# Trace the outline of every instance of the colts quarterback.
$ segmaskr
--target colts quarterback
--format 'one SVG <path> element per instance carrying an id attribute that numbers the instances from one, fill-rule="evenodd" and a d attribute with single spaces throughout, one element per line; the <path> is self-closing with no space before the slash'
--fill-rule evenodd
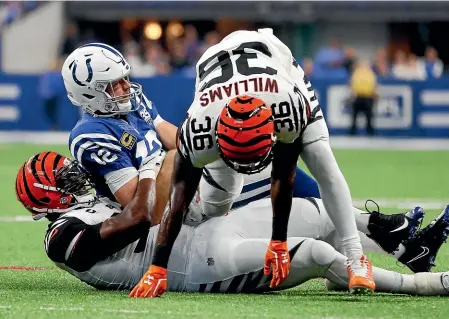
<path id="1" fill-rule="evenodd" d="M 67 57 L 62 68 L 62 74 L 68 97 L 73 104 L 82 108 L 85 112 L 70 134 L 69 145 L 71 154 L 91 174 L 97 193 L 118 202 L 124 207 L 133 199 L 138 187 L 146 187 L 149 195 L 154 191 L 154 182 L 164 159 L 166 150 L 175 149 L 176 127 L 170 123 L 161 118 L 155 105 L 145 97 L 141 84 L 129 81 L 131 67 L 120 52 L 113 47 L 100 43 L 90 43 L 78 48 Z"/>

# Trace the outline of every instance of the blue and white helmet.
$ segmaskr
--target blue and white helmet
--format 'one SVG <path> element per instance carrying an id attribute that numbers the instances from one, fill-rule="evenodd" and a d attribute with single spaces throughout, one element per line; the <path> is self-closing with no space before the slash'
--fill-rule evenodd
<path id="1" fill-rule="evenodd" d="M 117 81 L 124 79 L 129 81 L 128 77 L 131 72 L 131 67 L 120 52 L 111 46 L 101 43 L 91 43 L 82 46 L 73 51 L 66 59 L 61 70 L 68 97 L 73 104 L 81 107 L 87 112 L 95 116 L 109 117 L 119 114 L 124 114 L 134 110 L 132 106 L 131 99 L 141 99 L 142 89 L 140 84 L 134 82 L 130 82 L 131 89 L 129 93 L 118 96 L 112 96 L 106 92 L 107 88 Z M 140 103 L 135 103 L 135 109 Z"/>

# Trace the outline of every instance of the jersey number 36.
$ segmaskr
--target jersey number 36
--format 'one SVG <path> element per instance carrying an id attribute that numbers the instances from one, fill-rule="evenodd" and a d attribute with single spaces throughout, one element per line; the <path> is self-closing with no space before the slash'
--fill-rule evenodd
<path id="1" fill-rule="evenodd" d="M 257 53 L 246 52 L 245 49 L 249 49 L 260 53 L 271 58 L 272 55 L 267 46 L 267 45 L 261 42 L 245 42 L 235 49 L 231 51 L 231 54 L 227 51 L 222 50 L 207 59 L 198 66 L 198 73 L 199 81 L 201 82 L 212 72 L 219 67 L 221 67 L 221 75 L 210 80 L 203 84 L 200 89 L 200 92 L 216 84 L 225 83 L 233 77 L 234 73 L 231 59 L 231 55 L 239 55 L 235 62 L 237 71 L 239 73 L 246 76 L 250 75 L 263 74 L 273 75 L 277 74 L 277 70 L 271 67 L 249 67 L 249 59 L 257 59 Z M 206 66 L 214 60 L 217 59 L 218 61 L 206 69 Z"/>

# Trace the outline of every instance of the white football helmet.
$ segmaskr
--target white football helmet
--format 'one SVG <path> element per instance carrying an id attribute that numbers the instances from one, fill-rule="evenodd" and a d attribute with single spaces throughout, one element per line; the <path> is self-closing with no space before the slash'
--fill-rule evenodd
<path id="1" fill-rule="evenodd" d="M 89 43 L 78 48 L 71 53 L 65 61 L 61 70 L 68 97 L 73 104 L 81 107 L 87 112 L 94 116 L 107 117 L 113 116 L 119 114 L 124 114 L 136 110 L 141 99 L 142 87 L 139 83 L 130 82 L 131 89 L 129 93 L 117 96 L 106 93 L 106 89 L 114 83 L 122 79 L 129 81 L 128 77 L 131 71 L 131 67 L 120 52 L 111 46 L 101 43 Z M 134 105 L 131 102 L 132 98 L 138 100 Z"/>

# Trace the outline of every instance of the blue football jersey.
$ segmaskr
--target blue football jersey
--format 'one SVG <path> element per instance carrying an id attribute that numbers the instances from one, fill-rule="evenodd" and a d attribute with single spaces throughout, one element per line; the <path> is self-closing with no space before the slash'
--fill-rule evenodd
<path id="1" fill-rule="evenodd" d="M 138 109 L 120 117 L 94 117 L 85 112 L 71 132 L 69 139 L 69 146 L 72 156 L 91 174 L 97 193 L 115 200 L 105 181 L 105 174 L 129 167 L 139 169 L 144 158 L 161 149 L 162 144 L 156 131 L 154 122 L 162 120 L 159 115 L 155 105 L 143 97 Z M 136 102 L 132 99 L 133 109 Z"/>

